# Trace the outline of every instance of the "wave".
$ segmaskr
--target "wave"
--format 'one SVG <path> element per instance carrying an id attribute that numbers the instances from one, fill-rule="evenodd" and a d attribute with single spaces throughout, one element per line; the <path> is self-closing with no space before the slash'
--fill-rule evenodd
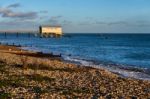
<path id="1" fill-rule="evenodd" d="M 150 36 L 148 35 L 133 35 L 131 36 L 127 34 L 128 35 L 113 35 L 111 34 L 103 35 L 104 37 L 109 37 L 109 39 L 108 39 L 99 38 L 98 35 L 84 35 L 76 35 L 68 34 L 71 35 L 71 38 L 62 37 L 61 39 L 45 38 L 32 37 L 30 38 L 29 39 L 27 35 L 18 38 L 10 36 L 9 38 L 4 38 L 4 37 L 0 35 L 1 41 L 0 39 L 0 43 L 5 44 L 11 44 L 22 45 L 24 49 L 34 51 L 40 51 L 46 53 L 51 53 L 51 51 L 54 55 L 56 53 L 63 55 L 64 59 L 65 60 L 86 66 L 89 66 L 97 68 L 104 68 L 110 71 L 125 77 L 130 77 L 140 79 L 150 79 L 150 49 Z M 112 60 L 108 62 L 107 60 Z M 125 65 L 120 65 L 122 64 L 127 64 Z M 76 56 L 78 57 L 73 57 Z M 134 66 L 129 66 L 132 65 Z"/>
<path id="2" fill-rule="evenodd" d="M 131 66 L 122 65 L 118 64 L 108 64 L 110 63 L 106 64 L 105 62 L 105 64 L 97 62 L 95 65 L 95 61 L 83 59 L 69 56 L 65 56 L 63 57 L 65 61 L 67 61 L 71 62 L 85 66 L 97 68 L 101 68 L 104 69 L 109 70 L 109 71 L 119 75 L 123 77 L 138 79 L 145 80 L 150 80 L 150 72 L 149 72 L 150 70 L 146 68 L 139 68 Z M 98 63 L 100 64 L 97 64 Z"/>

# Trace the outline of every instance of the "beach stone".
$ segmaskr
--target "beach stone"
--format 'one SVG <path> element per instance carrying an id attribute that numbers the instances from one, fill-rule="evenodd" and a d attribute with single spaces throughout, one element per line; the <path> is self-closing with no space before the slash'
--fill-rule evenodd
<path id="1" fill-rule="evenodd" d="M 12 97 L 13 98 L 20 97 L 20 98 L 24 96 L 25 99 L 31 99 L 35 98 L 37 94 L 34 89 L 36 88 L 34 87 L 39 87 L 40 91 L 36 90 L 40 94 L 40 98 L 46 99 L 54 99 L 58 98 L 59 99 L 63 99 L 68 97 L 68 99 L 76 98 L 83 99 L 87 98 L 108 99 L 114 98 L 119 99 L 133 99 L 131 98 L 140 99 L 147 99 L 150 95 L 149 90 L 150 86 L 150 82 L 148 81 L 143 81 L 130 78 L 123 78 L 106 70 L 102 69 L 97 69 L 89 67 L 79 66 L 61 61 L 48 59 L 31 57 L 28 58 L 28 62 L 34 66 L 38 65 L 39 66 L 38 70 L 35 71 L 34 69 L 30 68 L 24 71 L 21 67 L 17 67 L 16 64 L 19 65 L 21 64 L 20 57 L 22 57 L 14 54 L 4 53 L 0 53 L 0 60 L 3 59 L 7 63 L 6 66 L 3 71 L 6 71 L 4 72 L 0 72 L 0 81 L 8 81 L 12 85 L 8 85 L 0 87 L 0 90 L 5 92 L 7 93 L 11 93 Z M 16 80 L 14 81 L 18 81 L 17 78 L 22 79 L 20 83 L 15 83 L 16 85 L 15 87 L 13 86 L 11 81 Z M 38 76 L 39 81 L 36 80 L 36 78 L 29 79 L 28 75 L 29 76 L 33 77 L 32 76 L 36 74 L 40 75 Z M 64 91 L 70 92 L 64 96 Z M 20 87 L 17 86 L 21 83 L 21 85 L 24 85 Z M 51 79 L 56 79 L 54 80 L 51 81 Z M 137 96 L 135 97 L 130 97 L 132 96 Z M 42 66 L 44 66 L 44 70 L 43 68 Z M 44 78 L 42 77 L 46 77 L 46 79 Z M 49 79 L 50 81 L 46 81 Z"/>
<path id="2" fill-rule="evenodd" d="M 106 95 L 106 99 L 111 99 L 112 97 L 112 95 Z"/>
<path id="3" fill-rule="evenodd" d="M 131 99 L 137 99 L 137 97 L 136 96 L 132 96 Z"/>

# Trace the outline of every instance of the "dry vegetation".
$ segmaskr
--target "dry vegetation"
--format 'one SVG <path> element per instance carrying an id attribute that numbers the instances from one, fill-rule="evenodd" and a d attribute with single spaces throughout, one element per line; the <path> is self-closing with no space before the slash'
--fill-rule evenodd
<path id="1" fill-rule="evenodd" d="M 36 58 L 27 56 L 23 56 L 6 53 L 0 53 L 0 99 L 11 98 L 23 98 L 27 99 L 36 98 L 50 99 L 77 98 L 85 98 L 85 99 L 89 98 L 98 99 L 98 98 L 103 99 L 109 99 L 113 98 L 120 99 L 134 99 L 138 98 L 141 99 L 145 99 L 150 98 L 150 82 L 146 81 L 122 78 L 112 73 L 102 69 L 94 69 L 94 68 L 78 66 L 73 64 L 65 63 L 59 60 L 53 60 L 46 58 Z"/>

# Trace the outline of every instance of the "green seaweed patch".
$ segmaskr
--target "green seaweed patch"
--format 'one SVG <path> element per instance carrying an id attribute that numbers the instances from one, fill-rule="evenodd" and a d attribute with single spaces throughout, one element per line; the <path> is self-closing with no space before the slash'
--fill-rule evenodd
<path id="1" fill-rule="evenodd" d="M 6 64 L 0 60 L 0 70 L 1 72 L 5 71 L 4 68 L 8 65 Z"/>
<path id="2" fill-rule="evenodd" d="M 3 67 L 0 66 L 0 73 L 5 74 L 9 74 L 9 71 L 8 71 Z"/>
<path id="3" fill-rule="evenodd" d="M 81 94 L 79 93 L 85 94 L 90 93 L 90 89 L 84 87 L 78 88 L 74 88 L 65 86 L 65 87 L 60 86 L 59 88 L 59 86 L 55 87 L 49 87 L 51 86 L 47 87 L 47 90 L 49 90 L 49 92 L 57 92 L 63 95 L 73 95 L 73 93 Z"/>
<path id="4" fill-rule="evenodd" d="M 8 82 L 4 81 L 5 80 L 0 80 L 0 88 L 4 87 L 9 85 Z"/>
<path id="5" fill-rule="evenodd" d="M 25 80 L 24 78 L 20 78 L 19 76 L 19 78 L 15 76 L 9 76 L 8 78 L 10 79 L 6 79 L 0 80 L 0 88 L 3 87 L 11 86 L 12 87 L 25 87 L 25 85 L 21 82 Z"/>
<path id="6" fill-rule="evenodd" d="M 0 92 L 0 99 L 10 99 L 11 98 L 11 94 L 10 93 Z"/>
<path id="7" fill-rule="evenodd" d="M 56 68 L 43 64 L 36 65 L 32 64 L 30 64 L 29 63 L 28 68 L 35 70 L 45 70 L 54 71 L 67 72 L 71 73 L 76 72 L 78 71 L 76 69 L 68 68 Z"/>
<path id="8" fill-rule="evenodd" d="M 33 87 L 33 91 L 36 93 L 42 93 L 42 89 L 39 87 Z"/>
<path id="9" fill-rule="evenodd" d="M 34 92 L 39 94 L 48 93 L 48 90 L 44 89 L 40 88 L 42 87 L 34 86 L 33 89 Z"/>
<path id="10" fill-rule="evenodd" d="M 70 68 L 50 68 L 48 69 L 54 71 L 67 72 L 71 72 L 69 73 L 75 72 L 75 70 Z"/>
<path id="11" fill-rule="evenodd" d="M 62 94 L 65 95 L 69 95 L 74 93 L 81 94 L 79 93 L 85 94 L 90 93 L 89 89 L 87 88 L 74 88 L 72 89 L 67 89 L 66 91 L 66 89 L 62 91 Z"/>
<path id="12" fill-rule="evenodd" d="M 51 78 L 46 76 L 42 76 L 38 74 L 33 74 L 35 75 L 26 75 L 26 78 L 30 80 L 38 81 L 39 82 L 46 81 L 50 82 L 55 81 L 55 78 Z"/>

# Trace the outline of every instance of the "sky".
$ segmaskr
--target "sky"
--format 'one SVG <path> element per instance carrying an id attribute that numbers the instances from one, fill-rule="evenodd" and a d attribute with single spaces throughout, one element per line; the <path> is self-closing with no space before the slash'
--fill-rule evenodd
<path id="1" fill-rule="evenodd" d="M 38 31 L 39 26 L 42 25 L 51 25 L 62 26 L 65 33 L 150 33 L 150 0 L 0 0 L 0 31 Z"/>

